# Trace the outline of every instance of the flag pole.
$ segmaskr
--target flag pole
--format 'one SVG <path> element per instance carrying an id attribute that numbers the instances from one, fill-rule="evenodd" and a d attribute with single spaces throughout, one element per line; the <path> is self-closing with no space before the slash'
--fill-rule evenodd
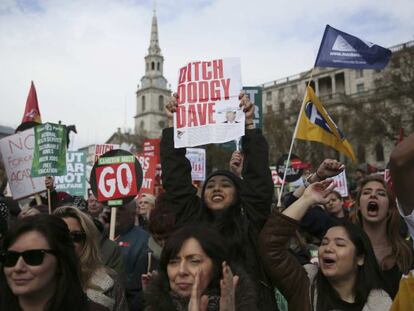
<path id="1" fill-rule="evenodd" d="M 305 103 L 305 101 L 307 94 L 307 88 L 309 87 L 312 80 L 313 75 L 315 67 L 313 67 L 308 81 L 303 99 L 294 131 L 291 142 L 287 160 L 286 159 L 286 164 L 283 176 L 282 183 L 279 194 L 278 195 L 278 200 L 277 207 L 282 207 L 281 200 L 282 195 L 284 190 L 285 181 L 286 181 L 287 170 L 289 166 L 291 156 L 294 144 L 295 139 L 297 132 L 300 119 L 302 115 Z"/>

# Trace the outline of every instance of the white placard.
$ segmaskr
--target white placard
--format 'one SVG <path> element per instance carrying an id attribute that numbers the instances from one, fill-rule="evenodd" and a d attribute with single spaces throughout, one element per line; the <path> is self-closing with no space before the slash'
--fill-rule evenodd
<path id="1" fill-rule="evenodd" d="M 346 175 L 345 170 L 344 171 L 337 175 L 338 176 L 333 177 L 334 182 L 336 186 L 334 189 L 336 191 L 343 197 L 347 197 L 348 195 L 348 191 Z"/>
<path id="2" fill-rule="evenodd" d="M 0 149 L 5 167 L 12 195 L 15 200 L 24 198 L 36 193 L 46 191 L 44 177 L 31 178 L 31 171 L 34 148 L 34 129 L 32 128 L 25 131 L 4 138 L 0 140 Z"/>
<path id="3" fill-rule="evenodd" d="M 174 115 L 174 143 L 176 148 L 197 146 L 212 143 L 224 143 L 235 139 L 244 135 L 245 114 L 239 106 L 240 102 L 238 97 L 242 89 L 240 59 L 238 58 L 224 58 L 211 60 L 190 62 L 179 70 L 178 86 L 177 90 L 178 96 L 178 105 L 176 113 Z"/>
<path id="4" fill-rule="evenodd" d="M 191 175 L 193 181 L 204 181 L 206 176 L 206 153 L 205 149 L 199 148 L 187 148 L 186 152 L 186 156 L 189 161 L 190 161 L 192 169 Z"/>

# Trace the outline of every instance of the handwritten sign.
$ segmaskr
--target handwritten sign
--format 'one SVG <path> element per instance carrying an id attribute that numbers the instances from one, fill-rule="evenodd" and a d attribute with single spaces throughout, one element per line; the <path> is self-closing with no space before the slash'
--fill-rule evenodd
<path id="1" fill-rule="evenodd" d="M 34 129 L 32 128 L 25 131 L 3 138 L 0 142 L 0 149 L 5 167 L 11 192 L 14 200 L 25 198 L 35 193 L 46 191 L 44 180 L 44 178 L 38 177 L 36 178 L 31 176 L 31 171 L 34 147 Z"/>

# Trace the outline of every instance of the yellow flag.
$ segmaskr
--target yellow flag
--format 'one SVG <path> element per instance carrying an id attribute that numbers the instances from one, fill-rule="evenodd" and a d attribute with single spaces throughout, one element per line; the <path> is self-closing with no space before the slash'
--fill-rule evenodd
<path id="1" fill-rule="evenodd" d="M 305 104 L 299 122 L 296 136 L 295 138 L 304 140 L 320 142 L 333 148 L 351 158 L 354 162 L 356 161 L 352 146 L 349 143 L 343 134 L 330 117 L 315 94 L 312 88 L 308 86 L 305 100 Z"/>

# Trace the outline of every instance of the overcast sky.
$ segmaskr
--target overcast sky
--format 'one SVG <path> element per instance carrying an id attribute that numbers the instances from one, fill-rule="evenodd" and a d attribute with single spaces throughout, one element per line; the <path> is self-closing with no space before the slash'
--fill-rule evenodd
<path id="1" fill-rule="evenodd" d="M 94 143 L 104 143 L 118 127 L 133 128 L 136 109 L 135 91 L 144 71 L 144 57 L 149 46 L 153 1 L 127 0 L 0 0 L 0 125 L 16 127 L 21 122 L 31 79 L 35 82 L 43 122 L 56 122 L 61 119 L 64 124 L 76 124 L 79 133 L 74 139 L 72 149 Z M 174 90 L 176 85 L 178 68 L 191 60 L 209 59 L 215 57 L 241 57 L 243 85 L 257 85 L 298 73 L 311 68 L 314 62 L 323 32 L 326 24 L 364 39 L 387 47 L 414 39 L 414 0 L 285 1 L 273 0 L 260 1 L 230 0 L 213 1 L 203 0 L 157 0 L 157 9 L 160 45 L 165 59 L 164 74 Z"/>

